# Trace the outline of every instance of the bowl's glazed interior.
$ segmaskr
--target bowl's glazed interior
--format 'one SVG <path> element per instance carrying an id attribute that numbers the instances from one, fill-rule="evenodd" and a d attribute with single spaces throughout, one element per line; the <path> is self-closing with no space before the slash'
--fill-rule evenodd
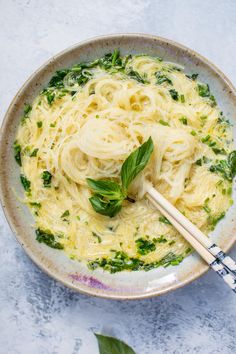
<path id="1" fill-rule="evenodd" d="M 186 71 L 192 73 L 198 72 L 200 81 L 209 83 L 212 91 L 225 115 L 233 122 L 236 116 L 236 99 L 235 90 L 227 78 L 212 64 L 198 54 L 183 46 L 162 38 L 140 34 L 123 34 L 100 37 L 84 42 L 66 50 L 54 57 L 33 74 L 17 94 L 8 110 L 1 130 L 0 157 L 1 172 L 0 176 L 1 198 L 4 210 L 9 223 L 18 240 L 32 260 L 49 275 L 75 290 L 92 295 L 118 299 L 133 299 L 159 295 L 184 285 L 202 275 L 208 268 L 198 255 L 194 253 L 188 257 L 179 265 L 175 267 L 153 269 L 148 272 L 139 271 L 110 274 L 101 270 L 91 271 L 84 265 L 76 261 L 70 260 L 63 252 L 51 249 L 35 240 L 35 233 L 32 225 L 34 221 L 27 207 L 21 204 L 15 195 L 22 196 L 23 192 L 19 180 L 19 168 L 13 157 L 12 146 L 25 102 L 31 102 L 47 83 L 54 72 L 59 69 L 67 67 L 79 62 L 92 60 L 119 47 L 122 55 L 127 54 L 143 53 L 161 57 L 165 60 L 175 62 L 184 66 Z M 236 238 L 236 206 L 233 205 L 222 222 L 218 225 L 211 237 L 226 251 L 232 246 Z M 234 137 L 236 137 L 236 132 L 234 128 Z"/>

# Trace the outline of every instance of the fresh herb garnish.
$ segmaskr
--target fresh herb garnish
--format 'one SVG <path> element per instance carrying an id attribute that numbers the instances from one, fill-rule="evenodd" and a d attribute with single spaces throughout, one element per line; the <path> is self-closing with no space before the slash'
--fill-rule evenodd
<path id="1" fill-rule="evenodd" d="M 29 202 L 30 206 L 38 208 L 41 208 L 41 203 L 35 202 L 30 202 L 30 204 Z"/>
<path id="2" fill-rule="evenodd" d="M 100 242 L 101 244 L 102 240 L 101 237 L 97 234 L 94 232 L 92 232 L 92 235 L 97 238 L 99 244 Z"/>
<path id="3" fill-rule="evenodd" d="M 21 120 L 21 122 L 22 126 L 25 122 L 28 117 L 29 119 L 29 115 L 32 109 L 32 106 L 29 104 L 24 104 L 24 112 L 23 116 Z"/>
<path id="4" fill-rule="evenodd" d="M 156 246 L 154 242 L 150 240 L 144 238 L 140 238 L 135 241 L 135 242 L 137 245 L 137 252 L 141 255 L 147 255 L 147 254 L 156 250 Z"/>
<path id="5" fill-rule="evenodd" d="M 208 84 L 199 84 L 197 85 L 198 91 L 199 96 L 209 98 L 210 102 L 211 100 L 211 105 L 212 107 L 216 105 L 216 101 L 214 96 L 210 93 L 210 89 Z"/>
<path id="6" fill-rule="evenodd" d="M 227 159 L 222 160 L 218 160 L 214 166 L 213 164 L 210 168 L 210 171 L 213 172 L 220 174 L 223 178 L 228 180 L 231 181 L 232 181 L 236 174 L 236 151 L 234 150 L 229 154 Z"/>
<path id="7" fill-rule="evenodd" d="M 181 116 L 183 117 L 179 118 L 179 121 L 183 123 L 185 125 L 189 124 L 188 123 L 187 118 L 185 116 Z"/>
<path id="8" fill-rule="evenodd" d="M 103 258 L 88 262 L 88 267 L 93 270 L 99 267 L 103 268 L 105 270 L 111 272 L 109 273 L 114 273 L 126 270 L 132 271 L 136 271 L 141 270 L 148 271 L 152 269 L 157 268 L 161 266 L 166 267 L 171 266 L 169 265 L 175 266 L 182 262 L 186 254 L 180 255 L 175 255 L 172 251 L 167 254 L 159 261 L 149 263 L 145 263 L 145 262 L 138 258 L 129 257 L 126 253 L 120 251 L 116 251 L 113 258 Z"/>
<path id="9" fill-rule="evenodd" d="M 25 191 L 29 193 L 31 192 L 31 183 L 27 178 L 25 175 L 21 174 L 20 177 L 21 182 Z"/>
<path id="10" fill-rule="evenodd" d="M 178 101 L 179 97 L 179 96 L 178 92 L 174 89 L 170 89 L 172 90 L 169 90 L 169 92 L 173 100 Z"/>
<path id="11" fill-rule="evenodd" d="M 40 128 L 42 127 L 43 123 L 42 121 L 37 121 L 37 127 Z"/>
<path id="12" fill-rule="evenodd" d="M 127 194 L 128 188 L 131 183 L 135 178 L 145 167 L 149 160 L 151 154 L 153 150 L 153 142 L 151 136 L 148 140 L 137 149 L 129 155 L 129 156 L 124 162 L 121 169 L 121 185 L 115 182 L 106 180 L 94 180 L 90 178 L 87 178 L 87 183 L 94 193 L 94 195 L 89 199 L 92 206 L 95 211 L 103 215 L 112 217 L 116 215 L 121 209 L 124 199 L 127 199 Z"/>
<path id="13" fill-rule="evenodd" d="M 164 126 L 169 126 L 169 123 L 161 119 L 161 121 L 160 119 L 158 123 Z"/>
<path id="14" fill-rule="evenodd" d="M 213 231 L 218 222 L 224 218 L 225 216 L 225 212 L 223 212 L 217 216 L 213 216 L 209 215 L 208 220 L 208 221 L 211 226 L 211 227 Z"/>
<path id="15" fill-rule="evenodd" d="M 44 170 L 41 176 L 42 180 L 43 178 L 43 183 L 44 187 L 49 188 L 51 187 L 52 174 L 48 171 Z"/>
<path id="16" fill-rule="evenodd" d="M 70 214 L 69 210 L 66 210 L 61 216 L 62 220 L 63 219 L 69 216 Z"/>
<path id="17" fill-rule="evenodd" d="M 13 145 L 14 153 L 14 157 L 19 166 L 22 166 L 21 155 L 21 147 L 16 140 Z"/>
<path id="18" fill-rule="evenodd" d="M 36 230 L 36 240 L 40 243 L 44 243 L 48 246 L 55 249 L 63 249 L 64 247 L 63 245 L 55 240 L 55 237 L 50 231 L 46 230 L 46 231 L 39 228 L 37 229 Z"/>
<path id="19" fill-rule="evenodd" d="M 134 69 L 129 69 L 127 73 L 127 74 L 130 78 L 135 80 L 143 84 L 148 83 L 148 82 L 145 76 L 144 75 L 142 76 L 136 71 L 132 70 Z"/>
<path id="20" fill-rule="evenodd" d="M 155 73 L 155 75 L 157 79 L 157 84 L 161 85 L 161 84 L 165 82 L 169 84 L 169 85 L 173 85 L 173 84 L 170 78 L 168 77 L 160 71 L 159 71 Z"/>
<path id="21" fill-rule="evenodd" d="M 94 333 L 97 339 L 99 348 L 99 354 L 135 354 L 134 350 L 124 342 L 116 338 L 102 335 L 100 334 Z"/>
<path id="22" fill-rule="evenodd" d="M 159 219 L 160 222 L 163 223 L 170 225 L 171 225 L 170 221 L 164 216 L 160 216 Z"/>
<path id="23" fill-rule="evenodd" d="M 206 213 L 210 214 L 211 212 L 211 210 L 208 204 L 209 202 L 209 198 L 207 198 L 204 202 L 203 209 L 204 209 Z"/>
<path id="24" fill-rule="evenodd" d="M 167 241 L 167 240 L 162 234 L 160 237 L 153 239 L 154 242 L 159 243 L 166 243 Z"/>
<path id="25" fill-rule="evenodd" d="M 196 131 L 193 130 L 189 133 L 193 136 L 196 136 L 197 135 Z"/>
<path id="26" fill-rule="evenodd" d="M 196 80 L 199 74 L 195 73 L 194 73 L 190 75 L 186 75 L 186 77 L 194 81 Z"/>
<path id="27" fill-rule="evenodd" d="M 225 115 L 224 117 L 223 112 L 220 112 L 220 114 L 218 118 L 217 123 L 224 125 L 230 126 L 231 124 L 229 120 L 225 118 Z"/>
<path id="28" fill-rule="evenodd" d="M 39 149 L 37 148 L 35 148 L 30 155 L 30 157 L 36 157 Z"/>

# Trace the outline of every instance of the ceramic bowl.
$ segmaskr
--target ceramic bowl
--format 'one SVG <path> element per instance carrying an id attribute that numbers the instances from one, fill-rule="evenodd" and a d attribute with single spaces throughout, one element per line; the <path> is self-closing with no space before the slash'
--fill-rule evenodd
<path id="1" fill-rule="evenodd" d="M 92 272 L 84 265 L 76 261 L 70 260 L 63 252 L 52 249 L 36 241 L 33 226 L 33 219 L 27 207 L 20 203 L 16 195 L 24 195 L 19 180 L 19 168 L 14 160 L 12 147 L 25 102 L 31 102 L 47 83 L 56 70 L 67 67 L 79 62 L 92 60 L 119 47 L 122 54 L 144 53 L 161 57 L 165 60 L 184 65 L 186 72 L 193 73 L 197 72 L 201 81 L 209 83 L 211 89 L 225 115 L 232 120 L 236 118 L 236 95 L 234 87 L 221 71 L 199 54 L 179 44 L 163 38 L 141 34 L 122 34 L 120 35 L 110 35 L 88 40 L 78 44 L 56 55 L 35 72 L 22 87 L 13 100 L 6 114 L 1 131 L 0 154 L 0 190 L 2 205 L 8 221 L 19 242 L 32 260 L 44 271 L 49 275 L 72 289 L 91 295 L 115 299 L 139 299 L 162 294 L 185 285 L 202 275 L 208 270 L 208 266 L 195 253 L 186 258 L 180 265 L 174 267 L 154 269 L 148 272 L 139 271 L 135 272 L 124 272 L 112 274 L 99 270 Z M 211 236 L 224 251 L 228 251 L 236 239 L 236 206 L 232 206 L 227 215 L 219 224 Z M 234 134 L 236 139 L 236 130 Z"/>

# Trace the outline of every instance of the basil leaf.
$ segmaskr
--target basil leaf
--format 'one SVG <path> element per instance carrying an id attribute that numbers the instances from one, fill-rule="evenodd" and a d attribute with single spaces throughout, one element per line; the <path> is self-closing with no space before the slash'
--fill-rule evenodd
<path id="1" fill-rule="evenodd" d="M 105 197 L 109 198 L 109 200 L 113 200 L 120 199 L 124 197 L 125 197 L 122 192 L 120 185 L 114 182 L 105 180 L 97 180 L 97 181 L 90 178 L 88 178 L 86 179 L 89 186 L 93 191 L 93 192 L 102 196 Z"/>
<path id="2" fill-rule="evenodd" d="M 104 200 L 102 196 L 100 195 L 95 195 L 90 198 L 89 199 L 90 202 L 93 208 L 96 212 L 106 216 L 113 217 L 121 210 L 123 199 L 113 200 L 108 201 Z"/>
<path id="3" fill-rule="evenodd" d="M 97 339 L 99 347 L 99 353 L 102 354 L 135 354 L 134 350 L 124 342 L 113 337 L 106 336 L 99 334 L 95 333 L 95 335 Z"/>
<path id="4" fill-rule="evenodd" d="M 134 179 L 137 175 L 139 173 L 144 169 L 147 164 L 149 160 L 154 147 L 153 142 L 151 137 L 149 137 L 149 139 L 137 149 L 132 153 L 129 156 L 125 161 L 122 166 L 121 172 L 121 176 L 122 186 L 124 190 L 127 190 L 130 184 Z"/>

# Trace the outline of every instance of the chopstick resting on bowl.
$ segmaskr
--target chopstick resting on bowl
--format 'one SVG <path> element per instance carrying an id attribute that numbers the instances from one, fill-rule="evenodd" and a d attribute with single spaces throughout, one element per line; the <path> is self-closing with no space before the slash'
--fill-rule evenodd
<path id="1" fill-rule="evenodd" d="M 171 223 L 183 236 L 199 254 L 218 275 L 229 285 L 232 290 L 236 293 L 236 263 L 232 258 L 228 256 L 214 243 L 204 234 L 189 220 L 176 208 L 154 188 L 151 184 L 147 184 L 146 190 L 147 196 L 150 201 L 164 216 L 168 218 Z"/>

